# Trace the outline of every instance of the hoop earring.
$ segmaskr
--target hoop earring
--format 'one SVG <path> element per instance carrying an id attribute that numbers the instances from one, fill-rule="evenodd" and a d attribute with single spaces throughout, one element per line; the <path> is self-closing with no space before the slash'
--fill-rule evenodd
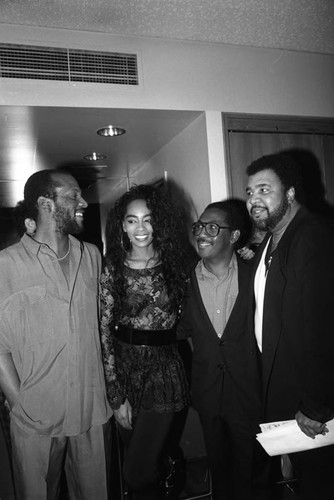
<path id="1" fill-rule="evenodd" d="M 121 246 L 124 252 L 126 253 L 130 251 L 132 247 L 132 244 L 130 240 L 125 231 L 123 231 L 121 237 Z M 126 238 L 124 242 L 124 239 L 124 235 L 126 235 Z"/>

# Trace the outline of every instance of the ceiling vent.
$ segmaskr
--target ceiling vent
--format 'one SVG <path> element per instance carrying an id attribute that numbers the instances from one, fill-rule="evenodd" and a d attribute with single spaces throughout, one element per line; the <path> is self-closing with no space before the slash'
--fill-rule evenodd
<path id="1" fill-rule="evenodd" d="M 101 52 L 82 50 L 10 44 L 0 44 L 0 78 L 14 78 L 38 80 L 46 80 L 76 82 L 83 82 L 120 85 L 138 85 L 137 54 Z"/>

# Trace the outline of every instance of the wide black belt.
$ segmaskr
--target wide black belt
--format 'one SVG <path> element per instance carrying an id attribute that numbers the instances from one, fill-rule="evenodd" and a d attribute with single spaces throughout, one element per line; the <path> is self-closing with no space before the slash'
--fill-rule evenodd
<path id="1" fill-rule="evenodd" d="M 118 325 L 114 330 L 114 336 L 119 340 L 123 342 L 135 345 L 141 345 L 154 346 L 167 345 L 172 344 L 176 342 L 176 332 L 175 328 L 171 329 L 159 330 L 142 330 L 133 328 L 123 325 Z"/>

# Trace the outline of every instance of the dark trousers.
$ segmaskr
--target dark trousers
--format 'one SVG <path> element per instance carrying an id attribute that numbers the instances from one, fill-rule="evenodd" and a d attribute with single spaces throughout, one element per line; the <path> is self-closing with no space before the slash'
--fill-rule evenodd
<path id="1" fill-rule="evenodd" d="M 223 415 L 219 416 L 208 416 L 200 415 L 209 466 L 212 480 L 213 500 L 243 500 L 252 498 L 252 474 L 253 464 L 254 434 L 251 433 L 247 423 L 236 418 L 230 419 Z"/>
<path id="2" fill-rule="evenodd" d="M 164 449 L 166 445 L 166 441 L 173 422 L 174 413 L 159 413 L 151 411 L 140 410 L 138 415 L 133 424 L 133 429 L 130 431 L 118 426 L 124 445 L 125 453 L 124 457 L 123 472 L 124 479 L 127 485 L 133 493 L 133 498 L 137 499 L 154 500 L 162 498 L 159 489 L 159 482 Z"/>
<path id="3" fill-rule="evenodd" d="M 293 453 L 289 455 L 291 461 L 294 468 L 295 475 L 299 480 L 299 498 L 302 500 L 321 500 L 334 499 L 334 445 L 299 453 Z"/>

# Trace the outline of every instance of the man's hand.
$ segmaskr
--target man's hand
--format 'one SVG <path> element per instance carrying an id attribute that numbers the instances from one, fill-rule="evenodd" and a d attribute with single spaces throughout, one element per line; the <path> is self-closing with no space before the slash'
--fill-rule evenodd
<path id="1" fill-rule="evenodd" d="M 328 429 L 325 423 L 321 423 L 317 421 L 311 419 L 307 417 L 299 410 L 295 416 L 297 423 L 304 434 L 313 439 L 314 439 L 316 435 L 320 434 L 324 435 L 328 433 Z"/>
<path id="2" fill-rule="evenodd" d="M 126 429 L 131 430 L 132 428 L 132 408 L 130 403 L 127 398 L 124 403 L 124 404 L 121 405 L 119 409 L 115 410 L 114 411 L 114 416 L 116 420 L 120 425 Z"/>
<path id="3" fill-rule="evenodd" d="M 4 393 L 10 409 L 11 409 L 17 400 L 20 386 L 20 382 L 12 357 L 11 353 L 0 354 L 0 386 L 3 392 Z"/>
<path id="4" fill-rule="evenodd" d="M 254 251 L 249 248 L 250 247 L 245 246 L 240 249 L 237 250 L 237 252 L 240 256 L 241 258 L 245 260 L 249 260 L 253 258 L 254 256 Z"/>

